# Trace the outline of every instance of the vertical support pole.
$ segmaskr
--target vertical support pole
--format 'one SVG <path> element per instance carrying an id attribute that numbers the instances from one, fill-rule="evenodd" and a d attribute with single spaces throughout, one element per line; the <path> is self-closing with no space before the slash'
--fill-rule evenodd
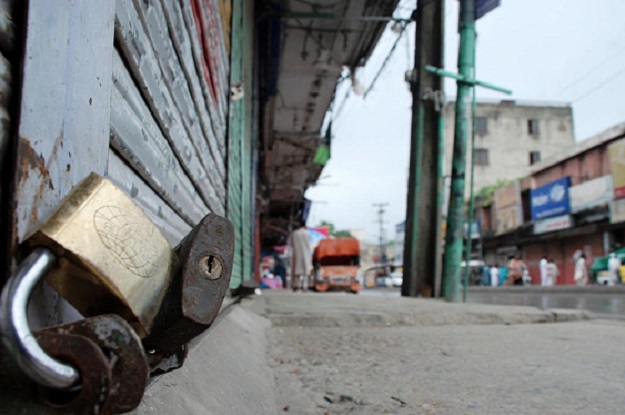
<path id="1" fill-rule="evenodd" d="M 467 293 L 469 280 L 469 276 L 471 271 L 470 264 L 472 249 L 472 226 L 474 218 L 474 181 L 475 159 L 475 140 L 476 126 L 475 122 L 476 106 L 476 90 L 474 86 L 473 91 L 472 103 L 471 140 L 471 158 L 470 181 L 470 189 L 469 206 L 467 216 L 467 239 L 465 253 L 465 266 L 463 280 L 463 302 L 466 302 L 467 298 Z"/>
<path id="2" fill-rule="evenodd" d="M 464 200 L 467 138 L 469 134 L 470 96 L 472 86 L 462 81 L 457 81 L 457 87 L 456 112 L 452 166 L 450 201 L 448 211 L 448 221 L 444 259 L 444 295 L 446 300 L 450 302 L 460 302 L 460 293 L 461 265 L 463 245 Z M 473 79 L 474 63 L 475 33 L 474 10 L 475 0 L 462 0 L 460 8 L 460 43 L 458 59 L 458 73 L 466 79 Z"/>
<path id="3" fill-rule="evenodd" d="M 434 297 L 442 297 L 442 270 L 443 266 L 442 255 L 442 216 L 445 200 L 444 158 L 445 130 L 445 121 L 443 113 L 445 107 L 442 107 L 439 113 L 438 142 L 439 147 L 438 154 L 437 187 L 438 185 L 437 208 L 436 248 L 435 267 L 435 280 Z"/>
<path id="4" fill-rule="evenodd" d="M 401 292 L 403 296 L 418 296 L 430 297 L 436 294 L 436 259 L 440 254 L 440 211 L 438 203 L 439 186 L 438 181 L 440 160 L 439 155 L 439 116 L 433 99 L 423 99 L 427 92 L 442 91 L 443 78 L 422 69 L 427 65 L 443 67 L 444 13 L 444 0 L 436 0 L 425 2 L 419 2 L 416 12 L 414 75 L 410 81 L 413 99 L 412 116 L 410 170 L 406 218 L 406 234 L 404 250 L 403 284 Z"/>

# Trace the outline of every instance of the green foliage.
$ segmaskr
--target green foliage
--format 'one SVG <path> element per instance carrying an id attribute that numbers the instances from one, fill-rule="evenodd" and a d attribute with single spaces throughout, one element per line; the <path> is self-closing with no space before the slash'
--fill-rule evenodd
<path id="1" fill-rule="evenodd" d="M 492 203 L 494 194 L 496 190 L 505 186 L 510 182 L 510 180 L 500 179 L 493 185 L 485 186 L 475 193 L 475 199 L 479 201 L 480 205 L 487 206 Z"/>
<path id="2" fill-rule="evenodd" d="M 325 220 L 321 220 L 321 222 L 317 225 L 314 227 L 328 227 L 329 229 L 330 235 L 332 235 L 334 231 L 335 228 L 333 224 Z"/>
<path id="3" fill-rule="evenodd" d="M 347 237 L 352 237 L 351 233 L 347 230 L 336 230 L 334 224 L 331 223 L 325 220 L 322 220 L 316 227 L 328 227 L 329 229 L 329 234 L 334 237 L 340 238 Z"/>
<path id="4" fill-rule="evenodd" d="M 335 231 L 332 235 L 338 238 L 347 238 L 352 237 L 351 233 L 347 230 L 337 230 L 339 231 Z"/>

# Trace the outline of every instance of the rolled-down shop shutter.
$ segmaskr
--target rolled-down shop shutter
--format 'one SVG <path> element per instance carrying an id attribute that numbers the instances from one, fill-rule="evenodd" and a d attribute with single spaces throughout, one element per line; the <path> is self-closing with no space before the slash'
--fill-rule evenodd
<path id="1" fill-rule="evenodd" d="M 231 281 L 231 288 L 237 288 L 243 280 L 251 278 L 253 257 L 252 238 L 252 183 L 253 179 L 252 168 L 252 153 L 253 116 L 252 112 L 253 52 L 253 2 L 238 0 L 234 0 L 233 5 L 231 51 L 231 84 L 233 88 L 233 98 L 230 109 L 230 120 L 228 162 L 228 217 L 234 224 L 236 239 L 235 259 Z"/>
<path id="2" fill-rule="evenodd" d="M 229 59 L 226 42 L 230 34 L 224 28 L 221 11 L 227 0 L 152 1 L 146 2 L 140 0 L 51 2 L 35 0 L 26 3 L 23 67 L 23 83 L 19 92 L 21 105 L 17 137 L 10 147 L 14 149 L 15 167 L 10 215 L 6 220 L 10 225 L 12 251 L 53 212 L 72 189 L 93 171 L 106 176 L 133 199 L 158 226 L 172 246 L 177 244 L 201 218 L 209 212 L 226 215 L 226 142 L 229 89 Z M 55 293 L 46 290 L 32 301 L 37 310 L 34 325 L 51 325 L 72 319 L 71 310 Z"/>

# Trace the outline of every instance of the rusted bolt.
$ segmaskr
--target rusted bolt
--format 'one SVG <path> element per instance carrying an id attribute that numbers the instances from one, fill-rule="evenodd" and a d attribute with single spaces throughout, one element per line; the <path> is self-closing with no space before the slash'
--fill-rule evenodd
<path id="1" fill-rule="evenodd" d="M 223 271 L 223 267 L 222 263 L 220 259 L 212 255 L 206 255 L 200 258 L 199 265 L 201 273 L 207 278 L 211 280 L 217 280 L 222 277 Z"/>

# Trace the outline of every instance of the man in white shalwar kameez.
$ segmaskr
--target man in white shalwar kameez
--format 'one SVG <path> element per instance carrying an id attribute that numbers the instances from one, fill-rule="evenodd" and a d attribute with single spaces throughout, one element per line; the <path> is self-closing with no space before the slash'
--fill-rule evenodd
<path id="1" fill-rule="evenodd" d="M 305 223 L 301 223 L 300 227 L 291 233 L 289 240 L 289 244 L 291 255 L 291 269 L 292 287 L 295 292 L 298 289 L 307 290 L 308 288 L 309 277 L 312 269 L 312 264 L 310 234 L 309 230 L 306 228 Z"/>
<path id="2" fill-rule="evenodd" d="M 546 256 L 543 256 L 539 263 L 540 269 L 541 282 L 541 286 L 548 286 L 547 267 L 548 262 Z"/>

